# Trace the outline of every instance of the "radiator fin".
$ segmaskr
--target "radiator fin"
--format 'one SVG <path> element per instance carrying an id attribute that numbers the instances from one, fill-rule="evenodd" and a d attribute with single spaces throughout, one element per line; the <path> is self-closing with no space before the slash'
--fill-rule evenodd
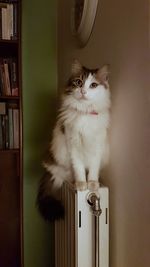
<path id="1" fill-rule="evenodd" d="M 82 192 L 78 192 L 74 190 L 72 186 L 67 183 L 65 183 L 60 193 L 60 197 L 63 204 L 65 208 L 65 218 L 55 222 L 55 267 L 94 267 L 95 262 L 94 243 L 94 232 L 95 234 L 94 225 L 94 217 L 91 212 L 90 208 L 87 202 L 87 196 L 89 192 L 88 190 Z M 100 263 L 99 267 L 109 267 L 109 218 L 108 195 L 108 188 L 104 187 L 99 188 L 100 201 L 100 205 L 102 210 L 102 214 L 100 215 L 99 226 L 100 230 L 99 239 L 100 249 L 99 247 Z"/>

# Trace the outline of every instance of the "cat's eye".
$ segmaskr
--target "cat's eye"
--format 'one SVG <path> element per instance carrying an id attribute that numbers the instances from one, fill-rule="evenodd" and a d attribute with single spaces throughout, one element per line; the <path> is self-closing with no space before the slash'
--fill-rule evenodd
<path id="1" fill-rule="evenodd" d="M 90 88 L 96 88 L 98 85 L 98 83 L 93 82 L 92 84 L 91 82 Z"/>
<path id="2" fill-rule="evenodd" d="M 76 87 L 82 87 L 83 83 L 82 84 L 82 80 L 78 79 L 75 80 Z"/>

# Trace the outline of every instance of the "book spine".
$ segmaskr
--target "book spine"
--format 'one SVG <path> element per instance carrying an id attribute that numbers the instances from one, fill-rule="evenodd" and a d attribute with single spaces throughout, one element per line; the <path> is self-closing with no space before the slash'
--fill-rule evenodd
<path id="1" fill-rule="evenodd" d="M 3 149 L 3 138 L 2 125 L 2 116 L 0 113 L 0 149 Z"/>
<path id="2" fill-rule="evenodd" d="M 4 60 L 0 59 L 0 69 L 1 77 L 2 91 L 2 95 L 5 96 L 6 94 L 6 81 L 4 67 L 3 61 Z"/>
<path id="3" fill-rule="evenodd" d="M 1 115 L 2 117 L 2 137 L 3 143 L 2 146 L 4 150 L 6 147 L 6 123 L 5 116 L 7 115 Z"/>
<path id="4" fill-rule="evenodd" d="M 13 149 L 14 147 L 14 135 L 13 130 L 14 132 L 13 127 L 13 112 L 12 108 L 9 108 L 8 111 L 8 116 L 9 130 L 9 149 Z"/>
<path id="5" fill-rule="evenodd" d="M 16 40 L 17 38 L 18 33 L 17 32 L 17 4 L 14 3 L 13 6 L 13 39 Z"/>
<path id="6" fill-rule="evenodd" d="M 13 19 L 13 4 L 10 4 L 10 17 L 9 21 L 10 27 L 10 39 L 13 39 L 13 35 L 14 31 L 13 26 L 14 26 Z"/>
<path id="7" fill-rule="evenodd" d="M 1 115 L 5 115 L 6 113 L 6 102 L 0 102 L 0 113 Z"/>
<path id="8" fill-rule="evenodd" d="M 6 113 L 5 118 L 5 148 L 8 149 L 9 147 L 9 127 L 8 116 Z"/>
<path id="9" fill-rule="evenodd" d="M 7 8 L 2 8 L 2 39 L 5 39 L 3 40 L 7 39 L 6 32 L 6 25 L 7 23 L 6 21 L 7 17 L 6 19 L 7 15 L 7 10 L 6 12 Z"/>
<path id="10" fill-rule="evenodd" d="M 6 33 L 5 31 L 6 36 L 5 39 L 8 40 L 10 39 L 10 35 L 9 22 L 9 4 L 7 4 L 6 13 L 6 20 L 5 24 L 6 24 L 5 29 Z"/>
<path id="11" fill-rule="evenodd" d="M 19 109 L 13 109 L 13 126 L 14 132 L 13 130 L 14 140 L 14 148 L 17 149 L 19 148 Z"/>
<path id="12" fill-rule="evenodd" d="M 17 67 L 16 60 L 14 59 L 12 59 L 11 64 L 11 72 L 10 70 L 11 76 L 12 92 L 12 96 L 18 96 L 19 94 L 18 84 L 17 77 Z"/>
<path id="13" fill-rule="evenodd" d="M 10 40 L 10 4 L 7 4 L 6 15 L 6 19 L 7 23 L 6 26 L 7 24 L 6 28 L 6 32 L 7 40 Z"/>
<path id="14" fill-rule="evenodd" d="M 3 94 L 3 87 L 2 80 L 1 67 L 0 70 L 0 96 L 4 95 Z"/>
<path id="15" fill-rule="evenodd" d="M 7 59 L 3 59 L 4 68 L 4 72 L 6 83 L 6 95 L 9 96 L 11 95 L 10 80 L 9 73 L 8 64 L 8 60 Z"/>
<path id="16" fill-rule="evenodd" d="M 2 9 L 0 5 L 0 41 L 2 38 Z"/>
<path id="17" fill-rule="evenodd" d="M 8 117 L 6 113 L 6 102 L 0 102 L 0 119 L 1 117 L 0 122 L 0 147 L 1 149 L 5 149 L 8 148 Z"/>

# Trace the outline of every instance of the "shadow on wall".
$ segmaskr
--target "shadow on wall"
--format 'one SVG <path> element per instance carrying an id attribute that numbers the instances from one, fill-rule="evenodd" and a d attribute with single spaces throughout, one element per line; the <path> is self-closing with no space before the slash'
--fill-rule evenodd
<path id="1" fill-rule="evenodd" d="M 57 97 L 53 95 L 40 92 L 39 93 L 37 98 L 41 100 L 34 103 L 34 110 L 33 112 L 37 113 L 37 111 L 40 111 L 41 115 L 39 120 L 39 116 L 35 114 L 36 115 L 32 114 L 31 122 L 30 123 L 30 128 L 32 130 L 28 132 L 27 141 L 26 151 L 28 155 L 28 159 L 25 163 L 28 167 L 28 171 L 31 177 L 31 173 L 35 173 L 33 177 L 36 179 L 36 175 L 37 173 L 39 177 L 39 172 L 41 172 L 41 164 L 47 151 L 49 147 L 49 143 L 51 139 L 52 131 L 53 128 L 55 123 L 57 110 L 58 102 L 58 101 Z M 44 106 L 44 109 L 41 105 L 42 102 Z M 33 122 L 32 124 L 32 120 L 34 120 Z"/>
<path id="2" fill-rule="evenodd" d="M 54 225 L 52 224 L 45 223 L 39 214 L 36 205 L 36 198 L 37 194 L 38 182 L 44 171 L 42 167 L 42 161 L 44 158 L 51 137 L 53 126 L 55 122 L 56 113 L 58 100 L 54 92 L 54 90 L 45 88 L 43 86 L 42 90 L 37 89 L 37 94 L 35 100 L 30 102 L 30 107 L 26 110 L 27 122 L 26 141 L 25 152 L 24 156 L 25 172 L 24 195 L 24 218 L 25 232 L 24 236 L 25 250 L 25 267 L 33 267 L 31 266 L 39 267 L 43 266 L 43 260 L 44 262 L 44 266 L 54 266 L 54 240 Z M 31 102 L 33 102 L 32 109 L 32 114 L 31 111 Z"/>

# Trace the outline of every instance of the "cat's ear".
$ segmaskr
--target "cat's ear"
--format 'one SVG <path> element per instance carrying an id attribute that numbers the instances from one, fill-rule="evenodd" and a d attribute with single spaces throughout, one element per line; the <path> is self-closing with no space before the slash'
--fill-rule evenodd
<path id="1" fill-rule="evenodd" d="M 109 65 L 108 64 L 103 66 L 99 69 L 98 69 L 97 73 L 98 79 L 101 81 L 99 82 L 106 84 L 104 83 L 108 83 L 110 71 L 109 70 Z"/>
<path id="2" fill-rule="evenodd" d="M 76 59 L 74 59 L 74 60 L 71 67 L 71 72 L 74 76 L 75 75 L 79 74 L 82 70 L 82 66 L 80 62 Z"/>

